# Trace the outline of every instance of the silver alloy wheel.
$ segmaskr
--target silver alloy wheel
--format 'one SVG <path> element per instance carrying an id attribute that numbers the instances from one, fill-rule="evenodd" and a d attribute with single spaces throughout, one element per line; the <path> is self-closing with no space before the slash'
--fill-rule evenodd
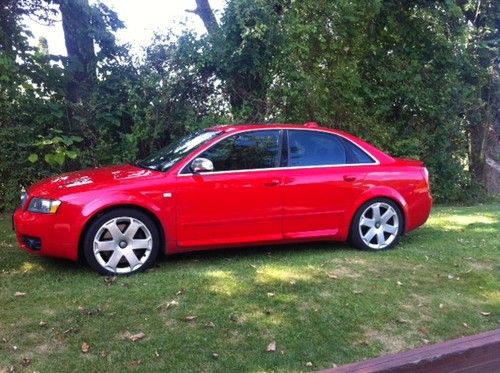
<path id="1" fill-rule="evenodd" d="M 93 243 L 93 250 L 95 258 L 101 267 L 113 273 L 122 274 L 130 273 L 139 268 L 146 262 L 150 255 L 153 247 L 153 239 L 150 231 L 144 223 L 137 219 L 130 217 L 118 217 L 110 220 L 103 224 L 96 233 Z"/>
<path id="2" fill-rule="evenodd" d="M 399 231 L 399 220 L 398 215 L 394 208 L 388 204 L 383 202 L 375 202 L 366 208 L 361 215 L 359 222 L 359 231 L 362 241 L 369 247 L 376 250 L 385 248 L 395 240 Z"/>

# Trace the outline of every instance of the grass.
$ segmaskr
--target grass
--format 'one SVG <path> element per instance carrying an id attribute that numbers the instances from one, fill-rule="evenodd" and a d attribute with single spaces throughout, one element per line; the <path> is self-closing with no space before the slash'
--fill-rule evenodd
<path id="1" fill-rule="evenodd" d="M 107 282 L 83 265 L 34 256 L 17 250 L 8 216 L 0 219 L 0 372 L 11 369 L 42 372 L 139 370 L 186 371 L 308 371 L 337 365 L 498 328 L 500 323 L 500 203 L 467 207 L 436 207 L 427 225 L 405 237 L 397 249 L 379 253 L 362 252 L 340 244 L 312 244 L 232 250 L 181 255 L 166 258 L 148 273 Z M 147 336 L 133 343 L 128 337 L 141 332 Z M 276 340 L 276 352 L 267 352 L 266 347 Z M 83 342 L 91 345 L 88 354 L 81 351 Z M 186 321 L 186 316 L 197 316 L 194 321 Z"/>

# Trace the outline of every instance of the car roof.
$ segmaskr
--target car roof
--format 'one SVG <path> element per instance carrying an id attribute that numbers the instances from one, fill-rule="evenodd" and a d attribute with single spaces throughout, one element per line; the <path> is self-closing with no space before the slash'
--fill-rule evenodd
<path id="1" fill-rule="evenodd" d="M 208 129 L 227 132 L 247 130 L 270 129 L 313 129 L 322 130 L 330 132 L 334 132 L 343 133 L 342 131 L 332 130 L 334 129 L 319 126 L 316 122 L 308 122 L 301 125 L 299 124 L 270 123 L 268 124 L 238 124 L 218 125 L 214 126 Z"/>

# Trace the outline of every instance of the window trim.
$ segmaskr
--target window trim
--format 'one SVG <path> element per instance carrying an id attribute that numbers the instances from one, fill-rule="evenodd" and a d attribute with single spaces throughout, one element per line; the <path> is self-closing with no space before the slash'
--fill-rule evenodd
<path id="1" fill-rule="evenodd" d="M 283 168 L 305 168 L 320 167 L 347 166 L 370 165 L 380 164 L 380 162 L 371 154 L 362 147 L 346 137 L 339 134 L 326 131 L 316 130 L 309 130 L 309 132 L 321 132 L 329 134 L 331 136 L 338 137 L 347 141 L 365 153 L 374 162 L 365 163 L 347 163 L 335 164 L 321 165 L 301 166 L 286 166 Z M 299 131 L 304 129 L 296 128 L 298 129 L 292 128 L 294 129 L 286 129 L 286 135 L 285 133 L 287 148 L 287 165 L 289 164 L 291 158 L 290 153 L 290 141 L 289 137 L 291 131 Z M 341 146 L 346 151 L 344 144 L 340 141 Z"/>
<path id="2" fill-rule="evenodd" d="M 343 135 L 329 131 L 320 129 L 302 128 L 274 128 L 270 128 L 248 129 L 235 132 L 229 132 L 225 135 L 220 136 L 215 142 L 205 149 L 196 151 L 190 156 L 186 157 L 187 161 L 180 168 L 177 174 L 178 177 L 187 177 L 195 175 L 201 175 L 206 176 L 210 175 L 229 174 L 247 172 L 262 172 L 278 170 L 314 169 L 319 168 L 347 167 L 368 166 L 373 166 L 380 165 L 380 161 L 366 149 L 352 140 Z M 280 146 L 282 146 L 284 136 L 286 135 L 287 139 L 287 147 L 288 145 L 288 130 L 295 130 L 326 133 L 332 135 L 341 137 L 350 142 L 365 152 L 374 162 L 370 163 L 335 164 L 307 166 L 295 166 L 291 167 L 287 166 L 282 166 L 270 168 L 249 169 L 222 171 L 217 171 L 194 173 L 182 173 L 183 170 L 196 158 L 202 153 L 211 148 L 221 141 L 233 135 L 249 132 L 260 131 L 266 131 L 269 130 L 277 130 L 281 132 L 283 136 L 280 136 Z M 282 155 L 280 151 L 279 157 L 281 166 L 281 159 Z"/>

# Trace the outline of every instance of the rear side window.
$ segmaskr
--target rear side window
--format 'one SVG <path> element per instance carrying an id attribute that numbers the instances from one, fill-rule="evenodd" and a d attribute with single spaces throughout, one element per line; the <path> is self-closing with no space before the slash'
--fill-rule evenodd
<path id="1" fill-rule="evenodd" d="M 353 164 L 366 163 L 374 163 L 374 160 L 361 149 L 350 141 L 336 135 L 323 132 L 302 130 L 288 130 L 289 159 L 288 165 L 291 167 L 312 166 Z"/>
<path id="2" fill-rule="evenodd" d="M 215 172 L 220 171 L 243 170 L 253 169 L 272 168 L 277 167 L 279 160 L 278 154 L 280 130 L 264 130 L 258 131 L 246 132 L 234 135 L 222 140 L 198 156 L 199 157 L 210 159 L 213 163 Z"/>

